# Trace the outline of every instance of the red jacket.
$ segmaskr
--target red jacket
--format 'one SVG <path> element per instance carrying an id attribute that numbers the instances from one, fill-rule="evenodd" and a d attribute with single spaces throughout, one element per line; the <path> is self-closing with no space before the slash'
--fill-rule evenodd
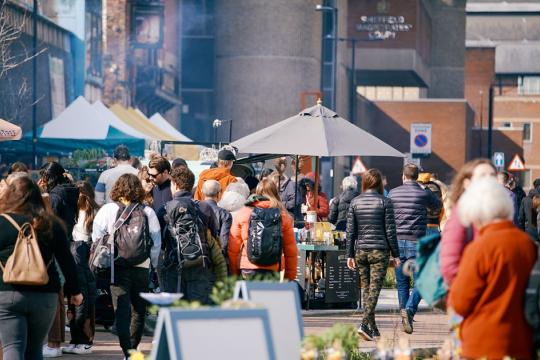
<path id="1" fill-rule="evenodd" d="M 316 211 L 318 219 L 321 220 L 326 219 L 328 216 L 330 211 L 329 206 L 329 201 L 327 195 L 323 192 L 318 192 L 318 206 L 316 209 L 314 202 L 314 193 L 308 190 L 306 197 L 306 205 L 308 205 L 308 211 Z"/>
<path id="2" fill-rule="evenodd" d="M 467 234 L 467 230 L 461 223 L 457 211 L 457 205 L 452 210 L 441 235 L 440 263 L 442 276 L 447 284 L 451 285 L 458 271 L 463 252 L 468 243 L 477 237 L 478 233 L 477 229 L 474 226 L 471 234 Z"/>
<path id="3" fill-rule="evenodd" d="M 246 206 L 238 211 L 233 220 L 232 226 L 230 230 L 228 250 L 231 272 L 234 275 L 238 275 L 241 269 L 259 269 L 279 271 L 279 264 L 267 266 L 259 266 L 252 263 L 248 260 L 246 250 L 243 244 L 247 243 L 250 218 L 253 208 Z M 293 228 L 293 220 L 285 210 L 282 214 L 283 251 L 284 257 L 284 262 L 282 257 L 282 264 L 281 269 L 285 269 L 285 278 L 291 280 L 295 280 L 297 268 L 298 254 Z M 254 203 L 254 207 L 265 208 L 269 208 L 269 201 L 259 201 Z"/>
<path id="4" fill-rule="evenodd" d="M 510 220 L 489 224 L 481 229 L 479 237 L 468 245 L 463 255 L 457 276 L 453 282 L 450 293 L 450 302 L 455 311 L 464 317 L 461 330 L 463 357 L 473 359 L 483 358 L 490 359 L 501 359 L 506 356 L 517 359 L 531 359 L 532 350 L 532 331 L 526 321 L 523 308 L 525 291 L 530 273 L 537 256 L 536 248 L 528 235 L 514 226 Z"/>

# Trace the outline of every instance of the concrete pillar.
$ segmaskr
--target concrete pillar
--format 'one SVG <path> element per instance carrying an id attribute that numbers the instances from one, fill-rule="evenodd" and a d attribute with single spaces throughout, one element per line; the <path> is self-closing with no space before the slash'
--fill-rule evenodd
<path id="1" fill-rule="evenodd" d="M 318 0 L 228 0 L 216 2 L 215 16 L 216 24 L 216 114 L 218 118 L 233 121 L 233 139 L 237 139 L 295 114 L 301 110 L 301 93 L 319 91 L 321 30 L 321 13 L 314 11 Z"/>
<path id="2" fill-rule="evenodd" d="M 431 82 L 428 92 L 428 98 L 464 98 L 464 79 L 465 45 L 465 25 L 466 21 L 465 10 L 465 0 L 455 0 L 451 2 L 440 0 L 433 0 L 431 4 L 432 23 Z"/>

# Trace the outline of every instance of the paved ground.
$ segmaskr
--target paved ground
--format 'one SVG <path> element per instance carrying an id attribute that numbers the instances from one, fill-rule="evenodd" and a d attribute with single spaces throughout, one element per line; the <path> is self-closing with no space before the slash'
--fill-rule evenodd
<path id="1" fill-rule="evenodd" d="M 408 338 L 411 347 L 416 349 L 421 348 L 440 348 L 448 334 L 447 327 L 447 318 L 445 314 L 433 312 L 421 312 L 415 317 L 414 330 L 412 335 L 405 334 L 401 329 L 401 321 L 398 313 L 391 313 L 377 314 L 376 318 L 377 324 L 382 336 L 392 344 L 397 344 L 400 337 Z M 305 330 L 306 334 L 321 333 L 330 328 L 336 323 L 352 324 L 356 326 L 361 322 L 361 314 L 357 313 L 350 315 L 343 314 L 337 315 L 332 315 L 304 316 Z M 369 351 L 375 348 L 375 342 L 370 342 L 361 340 L 360 347 L 363 351 Z"/>
<path id="2" fill-rule="evenodd" d="M 405 337 L 409 339 L 412 348 L 437 348 L 441 347 L 448 334 L 447 327 L 447 317 L 443 313 L 429 310 L 425 304 L 421 302 L 420 311 L 415 318 L 414 332 L 411 336 L 401 332 L 401 322 L 398 311 L 396 290 L 383 290 L 378 303 L 376 319 L 381 335 L 391 342 L 397 342 L 400 337 Z M 330 328 L 336 323 L 345 323 L 357 326 L 361 320 L 361 312 L 346 310 L 312 310 L 303 312 L 304 321 L 306 334 L 321 333 Z M 101 327 L 98 327 L 92 355 L 77 356 L 73 355 L 64 355 L 62 359 L 82 359 L 88 360 L 99 359 L 123 359 L 117 338 Z M 149 354 L 152 346 L 152 337 L 144 337 L 140 348 L 145 354 Z M 369 351 L 375 348 L 375 342 L 361 341 L 359 345 L 363 351 Z M 69 332 L 65 335 L 69 339 Z"/>

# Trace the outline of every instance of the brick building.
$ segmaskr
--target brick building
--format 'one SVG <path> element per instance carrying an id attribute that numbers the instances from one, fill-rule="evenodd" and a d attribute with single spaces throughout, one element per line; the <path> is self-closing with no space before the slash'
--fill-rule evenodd
<path id="1" fill-rule="evenodd" d="M 356 40 L 354 72 L 352 87 L 355 91 L 354 114 L 352 121 L 402 152 L 410 154 L 410 135 L 412 123 L 431 125 L 431 154 L 418 160 L 426 171 L 436 172 L 443 180 L 449 182 L 459 167 L 473 156 L 474 134 L 472 130 L 475 113 L 464 96 L 465 68 L 465 1 L 371 1 L 361 2 L 349 0 L 345 19 L 347 37 Z M 341 45 L 341 56 L 337 56 L 346 71 L 341 76 L 341 82 L 350 85 L 338 88 L 339 113 L 347 114 L 351 104 L 346 95 L 351 87 L 350 72 L 353 67 L 350 42 Z M 367 166 L 380 168 L 387 176 L 391 187 L 399 185 L 401 181 L 401 171 L 404 159 L 380 158 L 374 157 L 363 159 Z M 348 173 L 349 160 L 343 158 L 340 162 L 343 173 L 337 172 L 338 178 Z"/>
<path id="2" fill-rule="evenodd" d="M 493 145 L 493 152 L 505 152 L 506 167 L 516 153 L 521 155 L 525 161 L 527 170 L 516 174 L 521 175 L 523 187 L 530 187 L 534 178 L 540 178 L 540 159 L 534 155 L 540 151 L 540 66 L 538 60 L 540 53 L 540 4 L 536 2 L 514 1 L 493 1 L 489 3 L 476 0 L 470 0 L 467 4 L 467 24 L 465 76 L 465 95 L 475 112 L 475 126 L 478 133 L 482 133 L 482 143 L 487 145 L 487 129 L 489 117 L 489 105 L 491 100 L 493 111 L 493 124 L 495 131 Z M 481 155 L 486 156 L 487 147 Z M 493 95 L 490 100 L 490 87 Z"/>

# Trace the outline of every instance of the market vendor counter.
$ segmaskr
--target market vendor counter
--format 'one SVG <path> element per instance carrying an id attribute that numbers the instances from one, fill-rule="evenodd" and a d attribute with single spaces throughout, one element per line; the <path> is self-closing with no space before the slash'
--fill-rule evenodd
<path id="1" fill-rule="evenodd" d="M 303 304 L 306 309 L 325 308 L 356 308 L 359 297 L 358 278 L 358 272 L 347 269 L 347 251 L 339 249 L 337 245 L 315 244 L 297 244 L 298 250 L 298 256 L 297 279 L 304 292 Z"/>

